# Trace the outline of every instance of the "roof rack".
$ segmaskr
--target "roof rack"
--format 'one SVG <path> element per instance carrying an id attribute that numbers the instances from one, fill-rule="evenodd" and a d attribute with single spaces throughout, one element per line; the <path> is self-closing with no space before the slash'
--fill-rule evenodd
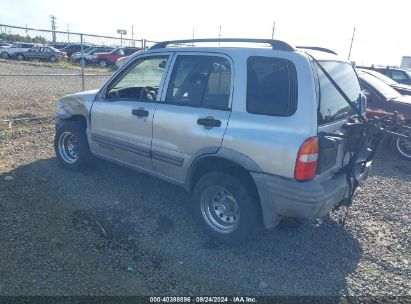
<path id="1" fill-rule="evenodd" d="M 313 46 L 296 46 L 296 48 L 301 49 L 308 49 L 324 52 L 336 55 L 338 55 L 337 53 L 332 50 L 326 48 Z"/>
<path id="2" fill-rule="evenodd" d="M 156 49 L 165 48 L 171 44 L 177 44 L 196 43 L 201 42 L 199 43 L 208 42 L 237 42 L 242 43 L 240 42 L 253 43 L 263 43 L 271 45 L 274 50 L 289 51 L 293 51 L 295 50 L 292 46 L 285 42 L 280 40 L 264 39 L 237 38 L 210 38 L 206 39 L 196 39 L 180 40 L 166 41 L 160 42 L 152 46 L 150 49 Z"/>

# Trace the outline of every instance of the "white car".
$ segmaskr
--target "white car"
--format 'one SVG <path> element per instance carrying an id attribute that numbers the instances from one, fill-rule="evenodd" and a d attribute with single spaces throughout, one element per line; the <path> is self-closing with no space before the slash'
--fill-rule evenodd
<path id="1" fill-rule="evenodd" d="M 109 52 L 113 50 L 115 48 L 109 47 L 91 47 L 83 51 L 84 65 L 85 63 L 85 65 L 91 62 L 92 59 L 94 54 L 98 52 Z M 72 61 L 77 62 L 81 64 L 82 58 L 81 60 L 82 55 L 81 52 L 76 52 L 78 53 L 74 53 L 71 57 Z"/>
<path id="2" fill-rule="evenodd" d="M 33 48 L 34 47 L 38 47 L 42 46 L 40 44 L 30 43 L 21 43 L 17 42 L 8 47 L 1 49 L 0 53 L 0 57 L 4 59 L 12 58 L 16 58 L 19 60 L 24 60 L 24 56 L 23 53 Z"/>
<path id="3" fill-rule="evenodd" d="M 126 63 L 130 56 L 124 56 L 126 57 L 122 57 L 117 60 L 115 64 L 116 69 L 118 69 L 124 65 Z"/>

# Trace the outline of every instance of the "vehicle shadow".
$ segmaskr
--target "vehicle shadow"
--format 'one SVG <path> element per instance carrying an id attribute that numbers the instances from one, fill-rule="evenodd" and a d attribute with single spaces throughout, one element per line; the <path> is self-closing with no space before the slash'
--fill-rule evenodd
<path id="1" fill-rule="evenodd" d="M 363 252 L 360 243 L 348 230 L 341 227 L 334 219 L 327 217 L 315 224 L 305 223 L 296 228 L 279 227 L 261 233 L 248 243 L 235 247 L 227 247 L 214 242 L 202 232 L 192 219 L 189 195 L 179 187 L 101 160 L 96 160 L 92 168 L 82 172 L 69 171 L 60 167 L 55 158 L 36 161 L 6 173 L 18 179 L 37 179 L 42 182 L 36 185 L 36 192 L 47 196 L 58 197 L 61 202 L 59 206 L 70 210 L 72 226 L 67 228 L 87 233 L 94 233 L 97 240 L 95 245 L 104 254 L 112 257 L 113 264 L 120 271 L 124 271 L 124 262 L 132 260 L 144 276 L 150 288 L 155 292 L 163 294 L 237 294 L 294 296 L 303 295 L 336 296 L 348 293 L 347 279 L 356 269 Z M 24 200 L 23 192 L 17 199 Z M 123 253 L 113 255 L 114 251 Z M 4 182 L 4 173 L 0 179 Z"/>

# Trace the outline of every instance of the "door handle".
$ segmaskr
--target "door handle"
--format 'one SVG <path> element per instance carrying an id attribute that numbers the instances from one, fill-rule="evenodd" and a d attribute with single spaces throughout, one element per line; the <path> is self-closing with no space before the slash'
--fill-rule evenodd
<path id="1" fill-rule="evenodd" d="M 133 109 L 132 111 L 132 115 L 134 115 L 138 117 L 148 117 L 149 113 L 150 112 L 141 108 L 139 109 Z"/>
<path id="2" fill-rule="evenodd" d="M 200 125 L 202 125 L 208 127 L 221 127 L 221 121 L 219 120 L 217 120 L 212 117 L 208 117 L 204 118 L 200 118 L 197 120 L 197 124 Z"/>

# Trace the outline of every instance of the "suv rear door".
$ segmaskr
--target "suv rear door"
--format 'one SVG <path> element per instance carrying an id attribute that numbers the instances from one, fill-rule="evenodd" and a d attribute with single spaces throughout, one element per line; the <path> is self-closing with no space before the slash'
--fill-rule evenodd
<path id="1" fill-rule="evenodd" d="M 231 99 L 233 88 L 233 65 L 231 59 L 220 54 L 192 52 L 180 52 L 174 59 L 172 72 L 167 77 L 167 86 L 163 91 L 163 96 L 157 107 L 154 119 L 152 151 L 153 167 L 156 172 L 184 183 L 187 170 L 192 160 L 197 156 L 204 154 L 216 153 L 221 145 L 231 111 Z"/>
<path id="2" fill-rule="evenodd" d="M 168 63 L 172 53 L 157 53 L 159 54 L 138 57 L 112 79 L 108 83 L 102 91 L 102 97 L 94 101 L 91 111 L 91 142 L 90 147 L 93 152 L 105 157 L 143 169 L 152 170 L 151 154 L 152 126 L 154 113 L 157 103 L 168 67 Z"/>

